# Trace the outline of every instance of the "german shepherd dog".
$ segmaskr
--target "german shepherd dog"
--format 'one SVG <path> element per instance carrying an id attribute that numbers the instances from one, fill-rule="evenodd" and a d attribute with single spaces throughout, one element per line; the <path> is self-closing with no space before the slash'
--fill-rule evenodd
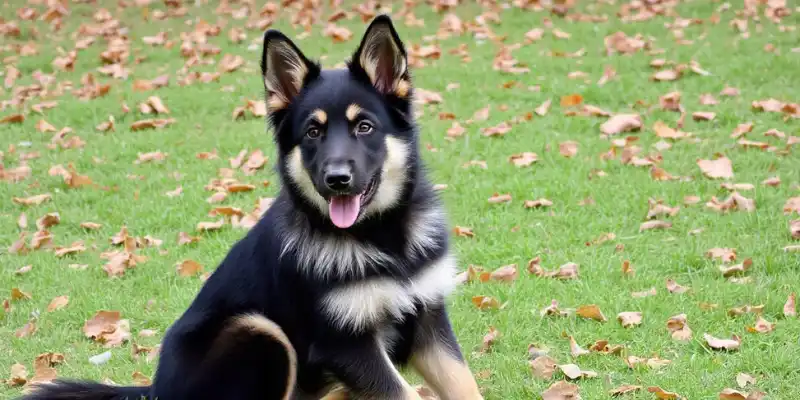
<path id="1" fill-rule="evenodd" d="M 275 29 L 265 32 L 261 65 L 270 125 L 274 131 L 282 188 L 273 205 L 243 239 L 235 244 L 186 311 L 166 333 L 154 381 L 151 387 L 116 387 L 81 381 L 58 381 L 36 387 L 25 399 L 267 399 L 318 399 L 335 390 L 328 398 L 373 399 L 421 399 L 395 366 L 410 364 L 442 400 L 482 400 L 480 391 L 462 355 L 446 312 L 445 297 L 454 285 L 455 261 L 448 248 L 448 229 L 442 205 L 425 174 L 419 153 L 418 134 L 412 111 L 413 89 L 404 47 L 389 17 L 381 14 L 372 21 L 346 68 L 327 70 L 309 60 L 291 40 Z"/>

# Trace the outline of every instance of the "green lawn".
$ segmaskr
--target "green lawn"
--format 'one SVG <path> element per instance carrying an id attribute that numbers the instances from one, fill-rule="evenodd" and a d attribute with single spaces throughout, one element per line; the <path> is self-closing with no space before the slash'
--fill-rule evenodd
<path id="1" fill-rule="evenodd" d="M 413 70 L 415 86 L 440 93 L 442 103 L 419 105 L 423 153 L 435 183 L 448 185 L 442 192 L 452 226 L 471 227 L 475 237 L 452 237 L 463 270 L 473 264 L 489 271 L 513 263 L 519 267 L 516 281 L 471 282 L 460 287 L 449 301 L 456 332 L 487 399 L 532 399 L 564 376 L 558 371 L 551 380 L 532 376 L 527 345 L 544 346 L 559 364 L 573 363 L 600 376 L 576 381 L 583 399 L 609 398 L 609 390 L 627 383 L 645 387 L 625 398 L 653 399 L 645 388 L 656 385 L 690 399 L 715 399 L 724 388 L 737 388 L 736 373 L 750 373 L 757 381 L 741 391 L 763 390 L 772 399 L 795 399 L 800 371 L 800 321 L 782 314 L 787 295 L 800 289 L 800 252 L 784 252 L 793 243 L 789 225 L 800 213 L 783 213 L 785 202 L 800 195 L 800 146 L 786 146 L 800 136 L 800 111 L 760 112 L 750 102 L 773 98 L 785 103 L 800 102 L 799 9 L 776 24 L 759 8 L 756 18 L 744 15 L 740 2 L 688 1 L 639 23 L 620 20 L 623 2 L 585 1 L 563 18 L 549 12 L 497 6 L 500 23 L 485 15 L 489 28 L 508 45 L 524 43 L 510 54 L 530 72 L 512 75 L 492 68 L 501 42 L 482 39 L 472 31 L 432 41 L 444 16 L 421 0 L 412 12 L 425 26 L 407 26 L 399 3 L 393 6 L 397 26 L 407 46 L 437 44 L 442 55 Z M 260 197 L 275 197 L 279 184 L 273 171 L 274 149 L 262 117 L 231 118 L 234 109 L 264 95 L 258 71 L 261 30 L 246 28 L 247 20 L 215 14 L 216 2 L 185 2 L 186 16 L 146 21 L 166 9 L 162 2 L 119 9 L 116 1 L 102 2 L 130 40 L 125 65 L 131 72 L 125 81 L 97 73 L 108 41 L 101 36 L 77 54 L 73 72 L 54 69 L 52 60 L 89 35 L 82 25 L 98 25 L 93 16 L 99 5 L 71 3 L 58 32 L 39 19 L 46 7 L 38 4 L 36 21 L 21 21 L 16 9 L 28 5 L 16 0 L 0 7 L 3 20 L 17 22 L 22 35 L 2 37 L 6 85 L 0 98 L 10 101 L 20 88 L 36 83 L 40 74 L 55 75 L 45 98 L 29 98 L 21 108 L 6 102 L 0 118 L 23 112 L 25 122 L 0 124 L 4 173 L 27 162 L 32 175 L 18 182 L 0 182 L 0 299 L 9 298 L 16 287 L 32 297 L 10 301 L 10 311 L 0 311 L 0 379 L 9 378 L 13 364 L 22 363 L 33 377 L 35 356 L 48 352 L 62 353 L 66 360 L 55 367 L 58 375 L 133 384 L 135 371 L 151 378 L 157 363 L 132 357 L 132 346 L 155 346 L 203 285 L 199 276 L 179 277 L 175 263 L 194 259 L 210 272 L 245 230 L 227 224 L 215 232 L 197 233 L 197 222 L 219 220 L 207 213 L 218 204 L 251 211 Z M 199 20 L 223 25 L 220 34 L 207 39 L 222 52 L 201 58 L 214 64 L 229 54 L 244 57 L 244 65 L 212 82 L 182 86 L 181 34 L 193 31 Z M 321 34 L 333 9 L 325 2 L 307 38 L 296 41 L 306 54 L 332 67 L 352 53 L 366 25 L 346 1 L 347 17 L 335 23 L 352 31 L 353 38 L 339 44 Z M 263 151 L 270 160 L 252 176 L 237 168 L 234 178 L 256 186 L 255 191 L 232 194 L 215 206 L 205 200 L 214 193 L 204 188 L 242 149 Z M 163 239 L 162 245 L 135 250 L 149 259 L 116 278 L 108 278 L 100 253 L 119 249 L 109 241 L 125 225 L 131 236 Z M 608 118 L 567 114 L 561 98 L 574 94 L 607 112 L 640 114 L 642 130 L 602 137 L 601 126 Z M 131 341 L 108 349 L 84 336 L 83 324 L 100 310 L 116 310 L 130 323 Z M 25 230 L 28 248 L 40 216 L 59 212 L 60 223 L 49 228 L 55 247 L 82 241 L 87 250 L 60 258 L 49 248 L 14 255 L 11 246 Z M 675 129 L 682 113 L 661 109 L 659 97 L 679 90 L 689 139 L 662 139 L 672 146 L 665 150 L 652 127 L 659 120 Z M 176 121 L 163 129 L 131 131 L 132 122 L 147 118 L 138 108 L 150 96 L 159 96 Z M 736 248 L 736 264 L 753 259 L 743 281 L 729 282 L 706 252 L 714 248 Z M 730 193 L 721 182 L 754 184 L 738 193 L 755 201 L 755 211 L 716 211 L 705 205 L 713 196 L 724 201 Z M 539 316 L 554 298 L 564 310 L 595 303 L 609 320 L 603 323 L 578 317 Z M 647 46 L 630 54 L 607 54 L 603 38 L 620 31 L 631 37 L 640 34 Z M 673 216 L 660 216 L 671 228 L 640 231 L 651 198 L 681 209 Z M 560 280 L 527 273 L 528 261 L 537 257 L 548 272 L 570 261 L 581 266 L 578 280 Z M 696 61 L 707 76 L 685 69 L 677 81 L 652 81 L 651 60 L 666 59 L 666 69 Z M 717 152 L 732 160 L 733 179 L 706 178 L 696 160 L 713 158 Z M 626 347 L 622 356 L 595 353 L 571 358 L 568 335 L 584 348 L 601 339 Z M 728 317 L 729 308 L 764 304 L 763 318 L 776 324 L 772 333 L 750 333 L 756 314 Z M 547 113 L 516 124 L 500 138 L 483 136 L 482 129 L 531 113 L 548 99 L 553 102 Z M 72 94 L 88 71 L 111 90 L 104 96 L 84 102 Z M 36 129 L 42 119 L 57 129 L 72 128 L 62 143 L 79 136 L 85 144 L 74 149 L 50 144 L 54 133 Z M 94 183 L 71 189 L 50 167 L 70 164 Z M 672 340 L 666 320 L 684 312 L 693 334 L 690 341 Z M 748 140 L 768 143 L 774 149 L 745 148 L 730 136 L 738 124 L 753 122 Z M 654 162 L 677 179 L 653 180 L 650 168 L 620 162 L 638 145 L 637 163 Z M 721 352 L 711 349 L 702 337 L 706 333 L 721 338 L 742 337 L 738 351 Z M 453 10 L 471 30 L 486 9 L 467 1 Z M 624 356 L 658 357 L 672 361 L 659 369 L 627 367 Z M 294 39 L 303 31 L 289 24 L 299 7 L 284 6 L 275 25 Z M 134 81 L 151 79 L 169 74 L 169 86 L 149 91 L 134 91 Z M 624 329 L 615 317 L 626 310 L 642 312 L 642 325 Z M 485 294 L 505 305 L 500 310 L 478 310 L 470 300 Z M 521 168 L 508 161 L 511 154 L 536 152 L 539 161 Z M 42 205 L 22 206 L 11 200 L 46 193 L 53 197 Z M 491 325 L 500 332 L 489 352 L 481 352 L 482 340 Z M 141 38 L 165 32 L 171 47 L 146 45 Z M 611 158 L 601 156 L 626 136 L 637 140 Z M 165 160 L 135 164 L 138 153 L 167 152 Z M 570 159 L 559 154 L 560 143 L 577 141 L 578 153 Z M 445 135 L 453 122 L 447 112 L 466 129 L 452 141 Z M 524 200 L 551 199 L 550 208 L 524 209 Z M 691 289 L 683 294 L 669 293 L 665 283 L 669 278 Z M 201 236 L 199 243 L 178 246 L 178 232 Z M 69 296 L 67 306 L 49 313 L 48 306 L 56 296 Z M 22 388 L 0 384 L 0 399 L 17 396 Z M 110 350 L 112 358 L 104 365 L 92 365 L 88 358 Z M 702 110 L 717 113 L 712 121 L 694 121 L 691 114 Z M 492 204 L 487 200 L 495 193 L 512 195 L 511 203 Z M 488 119 L 466 123 L 476 111 L 490 105 Z M 228 32 L 234 27 L 247 35 L 242 43 L 231 43 Z M 17 338 L 18 330 L 35 318 L 36 332 Z M 31 106 L 53 99 L 59 104 L 38 114 Z M 540 40 L 525 43 L 525 34 L 535 28 L 544 30 Z M 98 132 L 96 128 L 112 115 L 116 131 Z M 218 65 L 198 63 L 188 71 L 216 72 Z M 746 36 L 729 23 L 735 19 L 748 20 Z M 607 67 L 617 72 L 606 84 L 597 84 Z M 655 288 L 656 295 L 637 299 L 630 293 Z M 623 277 L 621 265 L 628 259 L 636 275 Z M 85 230 L 78 225 L 86 220 L 102 224 L 98 230 Z M 16 54 L 26 42 L 35 46 L 36 54 Z M 718 105 L 700 104 L 702 94 L 712 94 Z M 605 21 L 578 21 L 577 15 L 607 17 Z M 465 45 L 471 61 L 450 51 Z M 779 186 L 762 185 L 762 180 L 780 176 Z M 739 89 L 737 97 L 720 94 L 727 86 Z M 218 159 L 199 159 L 197 153 L 214 151 Z M 463 166 L 472 160 L 485 161 L 487 168 Z M 591 243 L 609 232 L 614 238 L 598 245 Z M 27 215 L 27 229 L 17 226 L 20 213 Z M 784 138 L 763 135 L 772 128 L 784 133 Z M 700 197 L 697 204 L 683 204 L 687 195 Z M 139 337 L 144 329 L 156 330 L 155 337 Z M 555 29 L 571 34 L 567 40 L 553 35 Z M 172 198 L 164 194 L 179 187 L 183 193 Z M 21 77 L 11 82 L 14 65 Z M 30 272 L 14 273 L 29 264 Z"/>

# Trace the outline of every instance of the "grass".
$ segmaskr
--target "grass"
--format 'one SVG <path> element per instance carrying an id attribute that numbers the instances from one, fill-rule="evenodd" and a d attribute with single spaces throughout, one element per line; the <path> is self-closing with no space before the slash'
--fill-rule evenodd
<path id="1" fill-rule="evenodd" d="M 534 399 L 555 381 L 533 378 L 528 365 L 527 344 L 549 347 L 553 359 L 599 372 L 600 378 L 577 381 L 584 399 L 609 398 L 608 390 L 623 384 L 661 387 L 691 399 L 714 399 L 723 388 L 736 386 L 734 378 L 741 371 L 757 377 L 756 387 L 774 399 L 793 398 L 800 375 L 799 321 L 783 317 L 782 306 L 788 294 L 800 288 L 800 255 L 781 250 L 791 243 L 787 217 L 781 209 L 788 198 L 800 195 L 800 161 L 796 146 L 785 155 L 739 147 L 729 135 L 737 125 L 751 120 L 756 126 L 748 138 L 783 147 L 782 140 L 761 136 L 770 127 L 800 137 L 800 120 L 751 110 L 750 101 L 771 98 L 796 102 L 800 65 L 796 36 L 763 17 L 749 23 L 750 38 L 744 39 L 729 24 L 739 6 L 719 12 L 720 2 L 682 2 L 675 10 L 681 17 L 705 20 L 681 30 L 692 45 L 677 44 L 664 16 L 637 23 L 624 23 L 616 16 L 619 6 L 588 2 L 577 11 L 610 17 L 607 22 L 572 22 L 544 12 L 500 10 L 502 22 L 491 27 L 509 43 L 521 42 L 526 31 L 540 26 L 546 32 L 542 40 L 521 47 L 512 54 L 532 71 L 512 76 L 492 69 L 497 44 L 477 41 L 469 34 L 439 40 L 443 56 L 414 71 L 416 86 L 442 93 L 443 103 L 421 107 L 421 142 L 437 151 L 422 151 L 435 182 L 449 185 L 443 192 L 451 224 L 473 228 L 475 238 L 452 238 L 462 266 L 479 265 L 489 270 L 517 263 L 521 276 L 515 281 L 464 284 L 449 300 L 455 330 L 487 399 Z M 179 87 L 175 76 L 185 60 L 179 56 L 180 33 L 193 29 L 187 21 L 217 21 L 213 5 L 187 5 L 188 15 L 155 23 L 143 20 L 141 8 L 118 9 L 110 1 L 106 7 L 129 29 L 131 57 L 146 56 L 125 81 L 98 76 L 103 39 L 79 53 L 74 72 L 57 72 L 58 81 L 71 80 L 76 88 L 87 71 L 113 86 L 109 95 L 84 103 L 67 92 L 43 117 L 31 112 L 23 124 L 0 124 L 6 169 L 18 165 L 21 154 L 36 151 L 41 156 L 27 161 L 34 174 L 20 183 L 0 183 L 0 292 L 4 298 L 16 287 L 33 295 L 30 300 L 12 301 L 13 311 L 0 314 L 0 375 L 6 376 L 13 363 L 25 364 L 32 375 L 34 357 L 47 351 L 63 353 L 67 361 L 57 367 L 58 375 L 131 384 L 134 371 L 151 377 L 157 364 L 131 358 L 131 342 L 111 349 L 112 359 L 96 367 L 87 358 L 107 350 L 84 337 L 81 326 L 99 310 L 117 310 L 130 322 L 134 343 L 152 347 L 191 301 L 203 282 L 176 275 L 175 262 L 194 259 L 210 272 L 244 231 L 228 225 L 192 246 L 176 245 L 178 231 L 193 233 L 197 222 L 210 219 L 205 186 L 242 149 L 262 149 L 271 160 L 257 175 L 236 177 L 259 186 L 255 192 L 230 195 L 224 204 L 251 210 L 257 198 L 275 196 L 280 185 L 270 167 L 275 150 L 260 118 L 232 122 L 230 113 L 248 99 L 260 99 L 263 91 L 257 68 L 260 32 L 248 29 L 246 41 L 236 45 L 226 39 L 230 27 L 244 28 L 244 21 L 227 18 L 221 35 L 209 38 L 223 53 L 244 56 L 246 66 L 211 83 Z M 688 112 L 716 111 L 713 122 L 697 122 L 687 117 L 684 129 L 699 140 L 675 141 L 659 165 L 673 175 L 693 178 L 685 181 L 654 181 L 647 169 L 600 159 L 611 143 L 599 135 L 603 118 L 566 117 L 558 103 L 562 95 L 581 94 L 583 101 L 616 113 L 641 112 L 645 127 L 635 135 L 645 154 L 656 152 L 652 124 L 659 119 L 674 127 L 680 114 L 659 109 L 658 97 L 677 89 Z M 51 62 L 59 49 L 72 50 L 77 27 L 90 21 L 96 6 L 70 3 L 70 15 L 55 35 L 43 21 L 21 21 L 22 38 L 3 38 L 7 44 L 35 43 L 39 54 L 19 58 L 17 86 L 33 84 L 32 72 L 54 73 Z M 756 212 L 717 213 L 702 205 L 713 196 L 728 197 L 720 182 L 703 176 L 695 160 L 710 157 L 719 152 L 732 159 L 736 182 L 756 185 L 743 195 L 756 199 Z M 50 229 L 57 246 L 83 240 L 89 250 L 71 257 L 57 258 L 50 250 L 10 255 L 7 249 L 18 237 L 17 217 L 24 211 L 32 234 L 37 217 L 58 211 L 62 222 Z M 106 277 L 99 254 L 111 248 L 109 238 L 124 225 L 135 236 L 149 235 L 164 240 L 162 247 L 139 250 L 150 259 L 116 280 Z M 583 346 L 602 338 L 625 346 L 629 355 L 663 357 L 673 362 L 660 370 L 629 369 L 620 357 L 594 354 L 571 360 L 566 333 Z M 324 24 L 315 25 L 310 37 L 296 42 L 311 58 L 326 55 L 324 64 L 330 67 L 350 55 L 365 27 L 357 16 L 337 23 L 352 30 L 354 38 L 340 45 L 321 35 Z M 739 285 L 725 280 L 704 253 L 712 247 L 736 247 L 740 261 L 752 257 L 751 282 Z M 164 129 L 132 132 L 128 126 L 142 117 L 136 106 L 152 94 L 161 97 L 177 123 Z M 606 55 L 602 38 L 618 31 L 650 37 L 663 54 Z M 695 59 L 711 76 L 688 73 L 675 82 L 652 82 L 649 62 L 656 57 L 684 64 Z M 565 308 L 596 303 L 610 320 L 606 324 L 579 318 L 541 318 L 538 313 L 554 298 Z M 425 44 L 423 37 L 436 33 L 441 17 L 423 3 L 413 10 L 426 26 L 409 27 L 395 19 L 406 44 Z M 669 229 L 639 232 L 651 197 L 681 208 Z M 515 126 L 503 138 L 482 137 L 479 130 L 531 111 L 547 99 L 554 101 L 549 114 Z M 580 264 L 579 280 L 561 281 L 528 275 L 525 264 L 537 255 L 548 270 L 571 261 Z M 34 129 L 41 118 L 58 128 L 69 127 L 87 143 L 82 149 L 49 149 L 50 135 Z M 728 317 L 727 309 L 746 304 L 765 304 L 764 318 L 778 324 L 771 334 L 747 333 L 756 316 Z M 439 112 L 452 112 L 461 123 L 487 104 L 492 106 L 489 120 L 468 125 L 464 136 L 450 142 L 444 137 L 452 121 L 438 119 Z M 52 165 L 72 163 L 98 185 L 72 189 L 47 172 Z M 685 312 L 694 335 L 690 342 L 672 341 L 666 327 L 667 318 Z M 742 347 L 736 352 L 713 352 L 702 340 L 704 332 L 719 337 L 742 336 Z M 132 80 L 153 78 L 170 73 L 170 86 L 150 92 L 132 91 Z M 478 311 L 469 300 L 476 295 L 491 295 L 507 305 L 501 310 Z M 625 330 L 613 319 L 622 311 L 642 311 L 642 325 Z M 13 203 L 11 198 L 51 192 L 53 201 L 27 208 Z M 524 151 L 537 152 L 540 161 L 524 169 L 507 162 L 510 155 Z M 175 47 L 147 47 L 139 38 L 166 30 Z M 156 150 L 169 153 L 163 162 L 134 164 L 137 154 Z M 490 325 L 502 332 L 489 353 L 478 352 Z M 557 145 L 568 140 L 579 142 L 579 153 L 571 159 L 560 156 Z M 548 209 L 523 209 L 522 200 L 545 197 L 555 204 Z M 466 22 L 484 11 L 477 5 L 462 5 L 454 11 Z M 35 315 L 38 331 L 20 339 L 14 333 Z M 668 277 L 691 289 L 687 294 L 670 294 L 664 286 Z M 69 305 L 55 312 L 45 311 L 52 298 L 69 295 Z M 472 60 L 466 63 L 447 51 L 466 43 Z M 487 199 L 495 192 L 512 194 L 511 204 L 488 204 Z M 93 128 L 113 114 L 117 132 L 98 132 Z M 596 83 L 608 65 L 617 71 L 617 77 L 601 87 Z M 583 47 L 587 53 L 579 58 L 552 57 L 548 51 L 573 52 Z M 699 105 L 698 97 L 709 92 L 720 100 L 719 105 Z M 572 35 L 568 40 L 555 39 L 545 21 Z M 637 271 L 634 277 L 622 277 L 620 265 L 628 259 Z M 283 18 L 274 25 L 294 37 L 300 33 Z M 100 230 L 87 232 L 77 226 L 85 220 L 104 224 Z M 0 398 L 15 397 L 21 389 L 0 385 Z M 655 287 L 658 295 L 639 299 L 629 293 Z M 617 238 L 599 245 L 585 245 L 609 231 Z M 759 183 L 770 176 L 780 176 L 782 185 L 770 188 Z M 20 4 L 2 6 L 3 18 L 12 19 Z M 216 150 L 220 159 L 198 160 L 195 153 Z M 737 98 L 718 95 L 726 85 L 740 89 Z M 486 160 L 487 169 L 461 167 L 470 160 Z M 157 329 L 157 337 L 137 338 L 141 329 Z M 684 196 L 700 196 L 700 204 L 683 206 Z M 180 186 L 184 194 L 173 199 L 163 194 Z M 627 398 L 649 399 L 655 396 L 643 390 Z M 566 77 L 573 70 L 587 73 L 586 80 Z M 798 26 L 797 11 L 781 25 Z M 85 271 L 67 268 L 73 263 L 90 265 Z M 29 264 L 32 271 L 18 276 L 14 271 Z M 699 308 L 700 302 L 719 305 L 710 311 Z M 594 170 L 603 170 L 607 176 L 588 179 Z M 719 25 L 708 22 L 715 12 L 722 16 Z M 509 90 L 501 86 L 511 79 L 520 83 Z M 193 67 L 200 71 L 216 71 L 215 65 Z M 149 5 L 151 12 L 165 7 L 160 3 Z M 121 102 L 133 110 L 123 115 Z M 768 43 L 778 51 L 764 51 Z"/>

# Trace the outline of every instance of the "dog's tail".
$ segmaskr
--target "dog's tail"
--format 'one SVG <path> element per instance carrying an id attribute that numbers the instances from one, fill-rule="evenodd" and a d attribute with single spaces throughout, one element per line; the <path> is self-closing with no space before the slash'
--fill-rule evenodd
<path id="1" fill-rule="evenodd" d="M 57 380 L 53 382 L 34 385 L 34 390 L 18 400 L 138 400 L 147 397 L 150 389 L 148 386 L 141 386 L 123 387 L 111 386 L 93 382 L 77 381 Z"/>
<path id="2" fill-rule="evenodd" d="M 283 330 L 274 322 L 258 314 L 247 314 L 232 318 L 231 323 L 220 334 L 217 341 L 203 363 L 196 378 L 203 382 L 204 372 L 213 374 L 220 369 L 227 368 L 224 361 L 226 357 L 249 352 L 264 356 L 268 369 L 263 377 L 263 382 L 267 388 L 264 398 L 287 400 L 291 399 L 295 389 L 297 370 L 297 359 L 296 352 Z M 17 400 L 134 400 L 147 399 L 151 388 L 147 386 L 122 387 L 111 386 L 93 382 L 60 380 L 54 382 L 34 385 L 32 392 Z"/>

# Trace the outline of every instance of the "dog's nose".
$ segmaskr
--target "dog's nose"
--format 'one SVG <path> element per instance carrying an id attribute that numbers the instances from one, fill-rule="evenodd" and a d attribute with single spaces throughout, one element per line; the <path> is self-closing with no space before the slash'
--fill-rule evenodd
<path id="1" fill-rule="evenodd" d="M 324 180 L 328 188 L 335 191 L 343 191 L 349 189 L 352 182 L 352 174 L 351 167 L 347 164 L 333 164 L 326 167 L 325 170 Z"/>

